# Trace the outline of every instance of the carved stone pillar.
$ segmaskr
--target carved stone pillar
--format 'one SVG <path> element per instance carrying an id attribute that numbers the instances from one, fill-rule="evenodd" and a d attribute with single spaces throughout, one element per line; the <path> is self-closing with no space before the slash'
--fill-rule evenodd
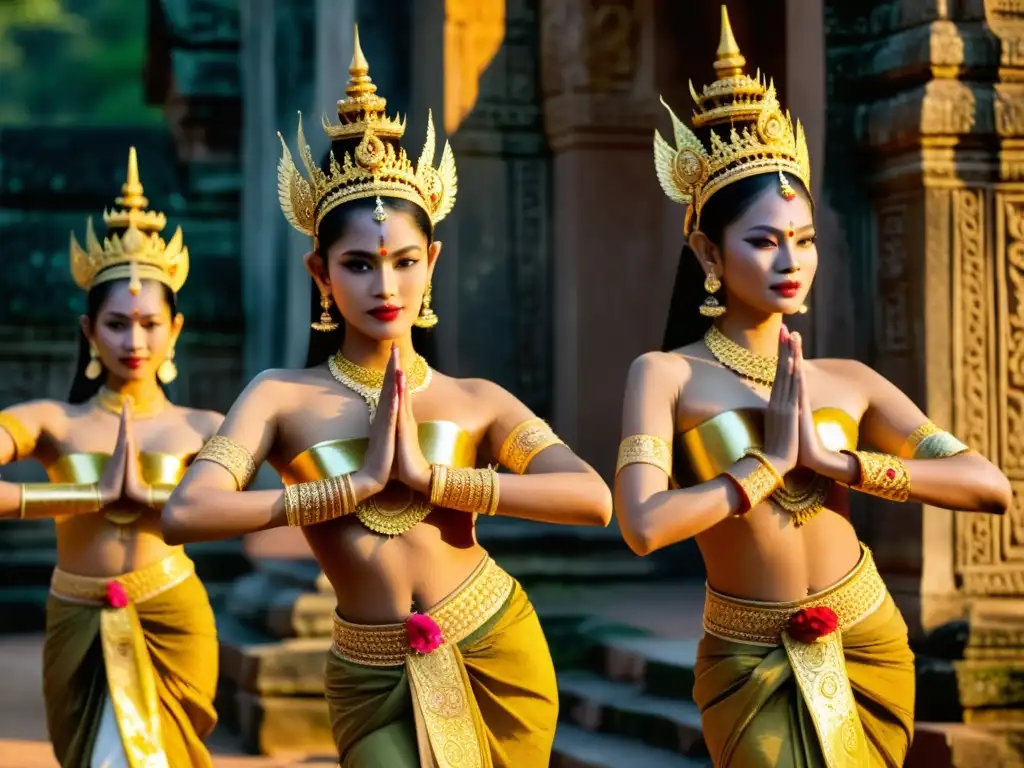
<path id="1" fill-rule="evenodd" d="M 967 615 L 969 606 L 982 598 L 1024 597 L 1024 403 L 1024 244 L 1024 54 L 1024 16 L 1019 3 L 975 0 L 954 4 L 940 0 L 850 4 L 828 0 L 826 14 L 830 84 L 827 189 L 842 215 L 854 260 L 852 285 L 857 308 L 858 354 L 912 397 L 940 426 L 952 429 L 968 444 L 1001 465 L 1015 485 L 1014 506 L 1005 518 L 868 502 L 863 529 L 915 636 Z"/>

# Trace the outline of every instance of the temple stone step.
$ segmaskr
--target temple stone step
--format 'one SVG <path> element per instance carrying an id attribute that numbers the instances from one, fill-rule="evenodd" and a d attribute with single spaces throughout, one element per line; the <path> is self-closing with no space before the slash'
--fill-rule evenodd
<path id="1" fill-rule="evenodd" d="M 644 636 L 614 638 L 602 644 L 598 661 L 600 672 L 610 680 L 639 686 L 650 695 L 670 699 L 690 701 L 693 687 L 698 638 L 667 638 Z"/>
<path id="2" fill-rule="evenodd" d="M 679 754 L 645 745 L 636 741 L 606 734 L 595 733 L 567 723 L 560 723 L 555 739 L 550 768 L 711 768 L 711 760 L 683 756 Z"/>
<path id="3" fill-rule="evenodd" d="M 589 672 L 568 670 L 559 672 L 558 682 L 562 719 L 587 730 L 635 740 L 647 745 L 692 757 L 706 758 L 707 754 L 702 735 L 699 709 L 692 702 L 649 695 L 641 686 L 611 681 Z"/>

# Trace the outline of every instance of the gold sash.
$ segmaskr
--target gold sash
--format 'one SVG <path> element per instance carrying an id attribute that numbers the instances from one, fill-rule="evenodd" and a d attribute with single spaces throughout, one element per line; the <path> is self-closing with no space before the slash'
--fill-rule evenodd
<path id="1" fill-rule="evenodd" d="M 345 621 L 335 614 L 332 652 L 341 658 L 354 663 L 380 667 L 405 665 L 408 672 L 422 766 L 441 768 L 491 768 L 492 763 L 481 716 L 473 694 L 458 643 L 495 615 L 512 594 L 515 580 L 487 556 L 458 589 L 425 613 L 441 628 L 443 640 L 440 646 L 429 654 L 420 654 L 409 648 L 405 624 L 359 625 Z"/>
<path id="2" fill-rule="evenodd" d="M 842 633 L 866 618 L 882 605 L 888 593 L 869 550 L 862 545 L 862 556 L 854 570 L 832 587 L 799 601 L 777 603 L 742 600 L 718 593 L 708 587 L 704 613 L 704 628 L 707 633 L 730 641 L 766 646 L 784 645 L 799 690 L 814 723 L 826 765 L 830 768 L 858 768 L 870 764 L 870 753 L 848 676 L 843 651 Z M 790 619 L 799 610 L 821 606 L 830 608 L 838 618 L 838 629 L 825 637 L 808 644 L 794 640 L 785 630 Z"/>
<path id="3" fill-rule="evenodd" d="M 178 585 L 194 574 L 194 565 L 183 550 L 179 549 L 154 565 L 111 578 L 78 576 L 56 568 L 52 574 L 50 590 L 54 596 L 66 601 L 101 605 L 100 634 L 109 694 L 117 720 L 123 746 L 131 768 L 170 768 L 163 746 L 160 724 L 160 712 L 153 667 L 135 604 L 156 596 Z M 109 605 L 108 591 L 112 582 L 117 582 L 127 595 L 128 604 L 120 609 Z"/>

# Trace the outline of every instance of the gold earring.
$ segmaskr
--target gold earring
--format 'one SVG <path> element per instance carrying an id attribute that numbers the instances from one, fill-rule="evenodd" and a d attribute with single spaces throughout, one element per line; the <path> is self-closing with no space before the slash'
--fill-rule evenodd
<path id="1" fill-rule="evenodd" d="M 798 310 L 798 314 L 802 314 L 801 315 L 805 314 L 809 311 L 809 307 L 806 303 L 802 303 L 802 304 Z"/>
<path id="2" fill-rule="evenodd" d="M 85 377 L 90 380 L 97 380 L 102 374 L 103 370 L 96 347 L 90 341 L 90 360 L 85 368 L 84 373 Z"/>
<path id="3" fill-rule="evenodd" d="M 338 329 L 339 325 L 334 321 L 329 311 L 332 303 L 331 295 L 327 294 L 322 294 L 320 302 L 322 310 L 319 322 L 315 322 L 311 324 L 311 329 L 321 332 L 330 332 Z"/>
<path id="4" fill-rule="evenodd" d="M 726 312 L 726 307 L 722 306 L 713 294 L 721 289 L 721 282 L 713 271 L 708 273 L 704 282 L 704 289 L 709 294 L 699 309 L 699 313 L 703 316 L 712 318 L 719 317 Z"/>
<path id="5" fill-rule="evenodd" d="M 438 321 L 438 317 L 431 308 L 432 296 L 432 285 L 429 280 L 425 291 L 419 315 L 414 322 L 414 326 L 421 328 L 431 328 L 437 325 Z"/>
<path id="6" fill-rule="evenodd" d="M 157 372 L 157 376 L 160 382 L 164 384 L 169 384 L 175 380 L 178 374 L 178 370 L 174 362 L 175 350 L 173 342 L 168 351 L 168 356 L 159 366 Z"/>

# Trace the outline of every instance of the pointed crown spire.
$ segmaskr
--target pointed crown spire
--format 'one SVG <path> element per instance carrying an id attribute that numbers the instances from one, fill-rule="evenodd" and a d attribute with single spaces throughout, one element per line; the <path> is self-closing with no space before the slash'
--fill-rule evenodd
<path id="1" fill-rule="evenodd" d="M 331 123 L 325 114 L 321 125 L 332 142 L 358 138 L 358 145 L 336 157 L 332 148 L 327 171 L 315 163 L 304 136 L 300 112 L 297 131 L 298 149 L 306 174 L 299 172 L 281 133 L 282 155 L 278 167 L 278 194 L 283 213 L 293 227 L 315 239 L 321 221 L 334 208 L 348 201 L 370 197 L 393 197 L 413 201 L 425 210 L 435 225 L 452 210 L 457 190 L 457 177 L 453 153 L 449 144 L 445 144 L 439 167 L 433 167 L 436 140 L 432 117 L 428 111 L 426 141 L 415 167 L 399 143 L 405 132 L 405 120 L 385 113 L 386 102 L 369 76 L 369 64 L 362 50 L 356 27 L 345 98 L 337 102 L 338 124 Z"/>
<path id="2" fill-rule="evenodd" d="M 781 174 L 788 173 L 799 179 L 810 190 L 810 165 L 805 134 L 799 120 L 794 124 L 788 112 L 782 112 L 773 81 L 767 81 L 758 71 L 754 78 L 744 73 L 745 60 L 736 41 L 725 4 L 721 9 L 721 35 L 714 65 L 717 79 L 698 94 L 691 81 L 688 88 L 696 106 L 691 121 L 694 129 L 710 128 L 710 147 L 706 147 L 662 99 L 673 124 L 674 148 L 655 130 L 654 144 L 656 172 L 663 189 L 670 199 L 688 206 L 684 227 L 687 234 L 698 227 L 701 208 L 715 192 L 735 181 L 761 173 L 780 173 L 780 189 L 787 198 L 792 191 Z"/>
<path id="3" fill-rule="evenodd" d="M 99 283 L 129 277 L 133 292 L 139 292 L 141 279 L 152 279 L 167 285 L 177 294 L 187 278 L 189 267 L 189 258 L 179 226 L 168 244 L 160 236 L 167 223 L 163 213 L 146 209 L 149 203 L 140 180 L 136 149 L 130 147 L 126 179 L 121 188 L 121 195 L 115 198 L 116 207 L 103 211 L 103 218 L 108 234 L 101 243 L 95 232 L 91 216 L 87 221 L 85 249 L 79 244 L 73 232 L 70 237 L 70 265 L 73 278 L 80 288 L 87 291 Z"/>

